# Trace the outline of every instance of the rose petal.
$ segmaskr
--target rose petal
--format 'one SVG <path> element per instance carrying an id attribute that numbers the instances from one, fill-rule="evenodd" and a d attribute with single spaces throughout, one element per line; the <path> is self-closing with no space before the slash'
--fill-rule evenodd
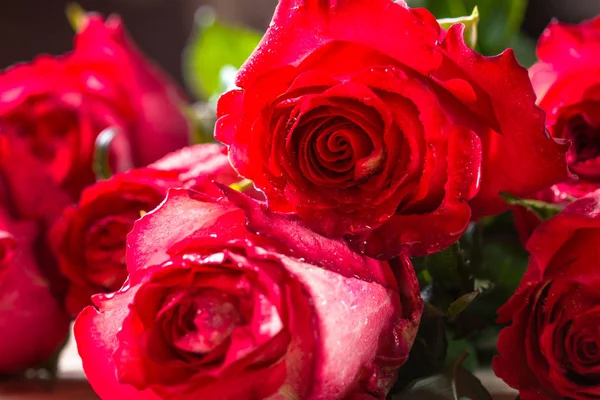
<path id="1" fill-rule="evenodd" d="M 84 370 L 95 392 L 104 399 L 158 400 L 162 398 L 149 390 L 139 391 L 130 385 L 120 383 L 117 378 L 115 363 L 113 356 L 119 345 L 117 335 L 120 330 L 125 319 L 129 313 L 128 305 L 139 287 L 135 285 L 130 288 L 119 292 L 111 298 L 107 298 L 102 295 L 97 296 L 94 300 L 98 309 L 89 306 L 80 313 L 74 325 L 74 333 L 79 354 L 82 358 Z"/>
<path id="2" fill-rule="evenodd" d="M 7 246 L 0 251 L 9 253 L 0 254 L 0 314 L 0 328 L 2 335 L 0 342 L 0 374 L 16 374 L 24 372 L 27 368 L 38 367 L 47 361 L 60 347 L 68 333 L 69 319 L 60 302 L 53 296 L 51 284 L 44 276 L 37 262 L 33 247 L 39 233 L 38 226 L 33 222 L 14 222 L 4 209 L 0 206 L 0 247 Z M 41 325 L 45 329 L 38 329 Z"/>
<path id="3" fill-rule="evenodd" d="M 188 142 L 188 136 L 191 126 L 183 113 L 184 101 L 181 90 L 158 68 L 143 56 L 128 36 L 119 17 L 112 16 L 105 21 L 99 16 L 87 14 L 84 28 L 75 37 L 75 49 L 68 61 L 70 67 L 76 70 L 92 72 L 96 82 L 107 82 L 107 84 L 87 85 L 86 90 L 102 98 L 119 101 L 125 110 L 133 108 L 135 115 L 135 123 L 131 132 L 127 132 L 132 143 L 131 147 L 134 151 L 136 166 L 144 166 L 157 160 L 165 154 L 186 146 Z M 122 86 L 127 87 L 128 97 L 122 97 Z M 120 96 L 115 96 L 115 90 L 121 90 Z M 103 79 L 107 75 L 111 77 L 110 82 Z"/>
<path id="4" fill-rule="evenodd" d="M 166 199 L 159 208 L 145 215 L 139 220 L 135 222 L 133 230 L 127 237 L 127 266 L 130 273 L 137 269 L 160 264 L 168 260 L 168 251 L 183 238 L 190 237 L 203 237 L 208 241 L 218 241 L 220 237 L 231 237 L 233 232 L 240 232 L 239 238 L 244 238 L 245 228 L 235 221 L 244 221 L 239 216 L 242 211 L 225 202 L 216 202 L 209 197 L 200 193 L 181 189 L 170 189 Z"/>
<path id="5" fill-rule="evenodd" d="M 289 249 L 289 255 L 322 266 L 346 277 L 356 276 L 370 282 L 376 282 L 385 287 L 389 287 L 389 282 L 395 281 L 389 277 L 390 271 L 380 263 L 352 252 L 342 240 L 329 239 L 319 235 L 304 226 L 302 222 L 293 216 L 269 211 L 264 203 L 260 203 L 242 194 L 224 186 L 220 186 L 227 198 L 244 210 L 248 223 L 248 229 L 258 234 L 267 236 L 281 243 Z"/>
<path id="6" fill-rule="evenodd" d="M 598 196 L 600 192 L 595 192 L 577 201 L 570 204 L 559 214 L 543 223 L 533 234 L 527 244 L 527 249 L 535 259 L 540 269 L 542 276 L 546 276 L 546 271 L 552 259 L 556 253 L 574 234 L 578 229 L 595 228 L 600 227 L 600 199 Z"/>
<path id="7" fill-rule="evenodd" d="M 527 71 L 517 63 L 512 50 L 508 50 L 501 55 L 493 58 L 484 57 L 470 49 L 465 43 L 463 37 L 464 26 L 457 24 L 450 28 L 444 41 L 441 45 L 447 56 L 468 76 L 471 81 L 486 92 L 491 97 L 495 116 L 500 126 L 500 133 L 490 132 L 486 137 L 482 137 L 483 155 L 482 186 L 476 198 L 470 202 L 474 219 L 500 212 L 508 208 L 498 195 L 499 191 L 505 191 L 517 196 L 525 196 L 568 178 L 565 155 L 568 146 L 559 144 L 545 134 L 544 114 L 535 104 L 535 97 L 529 81 Z M 527 157 L 522 157 L 522 149 L 530 149 Z M 517 97 L 522 100 L 518 102 L 513 101 Z"/>
<path id="8" fill-rule="evenodd" d="M 537 55 L 540 60 L 553 65 L 553 69 L 560 72 L 567 70 L 571 70 L 580 67 L 600 66 L 600 62 L 597 55 L 600 50 L 600 19 L 596 18 L 595 19 L 581 23 L 577 25 L 573 25 L 552 21 L 542 34 L 539 40 L 537 50 Z"/>
<path id="9" fill-rule="evenodd" d="M 434 48 L 440 30 L 426 25 L 401 4 L 386 0 L 325 0 L 286 0 L 280 2 L 275 12 L 272 24 L 256 50 L 239 72 L 236 83 L 239 87 L 246 88 L 248 84 L 268 71 L 282 66 L 297 65 L 314 50 L 334 41 L 342 41 L 354 43 L 377 50 L 426 75 L 440 64 L 441 58 Z M 419 35 L 411 35 L 410 32 L 419 32 Z M 311 32 L 310 36 L 303 33 Z"/>

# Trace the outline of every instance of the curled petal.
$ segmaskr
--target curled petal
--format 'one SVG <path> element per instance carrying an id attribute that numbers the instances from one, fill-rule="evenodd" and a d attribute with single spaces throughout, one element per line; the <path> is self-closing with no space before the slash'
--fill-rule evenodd
<path id="1" fill-rule="evenodd" d="M 545 133 L 544 112 L 535 105 L 535 97 L 526 70 L 517 63 L 512 50 L 508 50 L 499 56 L 490 58 L 479 55 L 466 45 L 463 38 L 463 27 L 455 24 L 449 30 L 445 39 L 441 44 L 447 55 L 469 78 L 471 82 L 486 93 L 492 100 L 493 112 L 499 124 L 499 132 L 490 131 L 486 136 L 481 138 L 484 155 L 481 182 L 481 188 L 478 195 L 470 202 L 474 219 L 500 212 L 507 208 L 498 195 L 502 190 L 517 196 L 525 196 L 564 180 L 568 177 L 565 154 L 568 146 L 556 142 Z M 522 157 L 522 149 L 530 149 L 527 157 Z M 521 101 L 517 102 L 513 101 L 517 95 Z M 511 97 L 505 94 L 512 93 Z"/>
<path id="2" fill-rule="evenodd" d="M 74 325 L 74 334 L 77 340 L 77 346 L 79 354 L 82 358 L 84 371 L 88 377 L 93 377 L 90 382 L 95 392 L 103 399 L 158 400 L 162 398 L 149 389 L 140 391 L 130 385 L 120 383 L 117 378 L 113 355 L 118 347 L 118 332 L 122 329 L 123 323 L 129 312 L 128 306 L 139 287 L 134 281 L 132 286 L 126 290 L 122 290 L 109 299 L 101 295 L 96 296 L 94 301 L 98 309 L 89 306 L 80 313 Z"/>
<path id="3" fill-rule="evenodd" d="M 379 259 L 389 259 L 402 253 L 414 256 L 430 254 L 440 251 L 456 242 L 467 229 L 471 214 L 469 206 L 464 202 L 445 204 L 431 214 L 395 215 L 381 227 L 375 230 L 369 235 L 365 237 L 358 236 L 350 239 L 351 246 L 361 252 Z"/>
<path id="4" fill-rule="evenodd" d="M 301 62 L 315 49 L 335 41 L 344 41 L 362 45 L 376 50 L 424 74 L 429 73 L 441 63 L 441 55 L 434 50 L 434 45 L 439 35 L 439 27 L 424 24 L 421 20 L 402 4 L 387 0 L 315 1 L 286 0 L 279 3 L 271 26 L 256 50 L 240 70 L 236 83 L 239 87 L 246 88 L 248 84 L 260 76 L 275 68 L 290 65 L 296 66 Z M 410 32 L 419 32 L 419 35 L 411 35 Z M 311 34 L 305 35 L 308 30 Z"/>
<path id="5" fill-rule="evenodd" d="M 585 68 L 593 66 L 598 66 L 600 62 L 597 55 L 600 50 L 600 18 L 595 19 L 576 25 L 567 24 L 556 21 L 551 22 L 542 34 L 538 42 L 537 53 L 539 59 L 544 62 L 552 64 L 554 70 L 558 72 L 564 72 L 580 68 Z"/>
<path id="6" fill-rule="evenodd" d="M 600 192 L 597 191 L 568 205 L 563 211 L 540 225 L 535 231 L 527 243 L 526 247 L 536 261 L 541 275 L 549 279 L 561 274 L 567 273 L 575 280 L 581 279 L 587 283 L 600 282 L 600 275 L 589 275 L 589 261 L 599 259 L 600 255 L 589 251 L 597 248 L 595 245 L 589 247 L 590 241 L 594 242 L 595 238 L 593 234 L 600 226 Z M 574 254 L 579 254 L 573 249 L 573 245 L 585 247 L 586 259 L 572 258 Z M 565 265 L 560 264 L 559 252 L 563 246 L 570 252 L 565 255 L 570 261 Z M 585 276 L 579 276 L 583 270 Z M 583 234 L 579 237 L 578 232 Z"/>
<path id="7" fill-rule="evenodd" d="M 217 242 L 224 237 L 232 236 L 232 232 L 241 232 L 246 231 L 238 221 L 243 220 L 240 216 L 243 212 L 230 204 L 216 201 L 205 195 L 192 191 L 180 189 L 170 189 L 166 198 L 162 205 L 135 222 L 133 230 L 127 238 L 127 267 L 130 273 L 138 269 L 161 264 L 169 259 L 169 250 L 184 238 L 191 236 L 195 238 L 203 237 L 208 242 Z M 240 233 L 239 237 L 243 238 L 246 234 Z"/>
<path id="8" fill-rule="evenodd" d="M 298 258 L 320 265 L 346 277 L 357 276 L 367 281 L 373 281 L 387 287 L 395 280 L 391 279 L 389 270 L 376 261 L 352 252 L 342 240 L 330 239 L 319 235 L 309 229 L 296 217 L 291 215 L 269 211 L 264 203 L 260 203 L 244 195 L 229 188 L 221 186 L 222 190 L 231 201 L 243 209 L 247 217 L 248 229 L 256 233 L 267 236 L 283 244 L 289 251 L 289 255 Z"/>

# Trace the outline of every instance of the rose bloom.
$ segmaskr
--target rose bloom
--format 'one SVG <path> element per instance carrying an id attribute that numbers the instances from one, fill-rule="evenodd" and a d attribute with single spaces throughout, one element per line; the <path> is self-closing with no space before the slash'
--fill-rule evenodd
<path id="1" fill-rule="evenodd" d="M 9 215 L 8 211 L 2 204 L 4 199 L 0 197 L 0 330 L 1 334 L 0 347 L 0 375 L 19 374 L 28 368 L 41 366 L 58 350 L 67 336 L 70 320 L 67 314 L 62 308 L 59 301 L 52 295 L 49 282 L 44 277 L 37 264 L 34 246 L 39 233 L 35 223 L 30 222 L 14 221 Z"/>
<path id="2" fill-rule="evenodd" d="M 529 194 L 566 178 L 565 148 L 544 134 L 544 113 L 537 108 L 526 70 L 518 64 L 511 49 L 490 59 L 471 50 L 463 40 L 464 25 L 456 24 L 445 33 L 428 10 L 407 8 L 403 1 L 379 0 L 281 0 L 264 39 L 237 75 L 237 88 L 220 97 L 216 138 L 229 146 L 230 161 L 237 170 L 265 193 L 271 210 L 297 213 L 314 229 L 329 237 L 346 237 L 357 250 L 379 258 L 390 258 L 403 251 L 415 256 L 439 251 L 459 239 L 471 219 L 494 214 L 507 209 L 497 193 L 504 190 L 518 196 Z"/>
<path id="3" fill-rule="evenodd" d="M 567 159 L 570 170 L 579 178 L 558 186 L 556 196 L 559 200 L 567 195 L 580 197 L 596 189 L 600 180 L 600 59 L 597 54 L 600 49 L 600 18 L 577 25 L 570 25 L 557 22 L 552 22 L 541 36 L 537 49 L 539 62 L 530 68 L 531 80 L 538 96 L 539 105 L 547 112 L 547 125 L 552 137 L 570 140 L 571 144 Z"/>
<path id="4" fill-rule="evenodd" d="M 552 22 L 541 36 L 537 49 L 539 61 L 530 68 L 530 76 L 538 98 L 538 103 L 547 113 L 547 129 L 554 138 L 570 141 L 571 145 L 566 157 L 572 176 L 564 181 L 543 190 L 530 197 L 547 202 L 565 205 L 574 199 L 579 198 L 600 188 L 600 86 L 600 58 L 597 53 L 600 48 L 600 18 L 577 25 Z M 519 207 L 515 212 L 515 223 L 522 238 L 525 242 L 533 231 L 541 222 L 538 218 Z"/>
<path id="5" fill-rule="evenodd" d="M 498 323 L 512 323 L 500 333 L 498 344 L 499 355 L 495 357 L 493 365 L 496 374 L 511 386 L 519 390 L 522 400 L 597 399 L 600 395 L 600 283 L 598 272 L 600 265 L 600 192 L 596 192 L 569 205 L 559 214 L 540 225 L 528 242 L 527 248 L 531 254 L 530 264 L 517 292 L 498 312 Z"/>
<path id="6" fill-rule="evenodd" d="M 42 56 L 28 64 L 19 64 L 4 71 L 0 76 L 0 172 L 5 175 L 12 192 L 18 195 L 16 203 L 21 214 L 27 217 L 39 217 L 42 211 L 50 212 L 47 204 L 41 212 L 30 199 L 44 197 L 46 202 L 55 202 L 55 195 L 49 195 L 34 183 L 21 177 L 27 169 L 45 177 L 55 186 L 53 192 L 68 194 L 71 199 L 78 199 L 82 189 L 95 181 L 92 165 L 95 138 L 106 127 L 117 127 L 121 133 L 112 143 L 110 156 L 113 169 L 119 171 L 134 166 L 142 166 L 155 161 L 167 153 L 186 146 L 189 126 L 182 110 L 183 101 L 178 88 L 159 70 L 146 60 L 127 36 L 119 18 L 111 17 L 105 21 L 101 17 L 90 14 L 85 18 L 80 32 L 76 35 L 74 52 L 58 57 Z M 15 156 L 16 152 L 25 154 L 24 158 Z"/>
<path id="7" fill-rule="evenodd" d="M 215 144 L 202 144 L 180 150 L 165 157 L 147 168 L 134 169 L 118 174 L 107 180 L 99 182 L 85 189 L 78 204 L 65 209 L 60 220 L 56 223 L 49 235 L 62 272 L 69 280 L 69 289 L 66 300 L 67 308 L 72 315 L 77 315 L 83 308 L 91 303 L 90 296 L 97 293 L 107 293 L 116 291 L 122 286 L 128 275 L 125 260 L 126 235 L 131 231 L 134 223 L 143 213 L 151 211 L 163 201 L 169 188 L 181 187 L 190 188 L 217 196 L 221 194 L 213 180 L 229 185 L 241 179 L 231 167 L 221 145 Z"/>
<path id="8" fill-rule="evenodd" d="M 379 262 L 354 253 L 342 242 L 322 237 L 307 229 L 294 218 L 266 211 L 262 204 L 230 189 L 225 189 L 234 204 L 223 198 L 216 200 L 192 191 L 171 189 L 165 203 L 138 221 L 127 239 L 127 266 L 132 276 L 117 293 L 93 296 L 95 307 L 87 307 L 76 320 L 75 335 L 86 375 L 94 389 L 102 399 L 299 399 L 335 399 L 340 398 L 383 399 L 395 380 L 399 366 L 406 361 L 417 331 L 423 305 L 415 275 L 407 257 L 394 260 L 396 278 L 387 262 Z"/>

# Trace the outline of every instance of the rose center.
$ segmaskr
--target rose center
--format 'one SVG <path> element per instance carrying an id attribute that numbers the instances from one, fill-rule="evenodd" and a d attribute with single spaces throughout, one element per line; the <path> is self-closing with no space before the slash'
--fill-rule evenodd
<path id="1" fill-rule="evenodd" d="M 324 118 L 301 125 L 305 138 L 300 142 L 299 163 L 306 176 L 310 178 L 311 182 L 325 186 L 329 185 L 333 182 L 339 184 L 353 186 L 359 184 L 378 169 L 381 163 L 380 159 L 370 159 L 373 149 L 373 143 L 367 134 L 356 124 L 342 117 Z"/>
<path id="2" fill-rule="evenodd" d="M 587 180 L 600 178 L 600 127 L 596 127 L 590 124 L 584 116 L 580 115 L 571 118 L 567 124 L 565 137 L 570 140 L 572 144 L 567 157 L 568 164 L 574 173 Z"/>
<path id="3" fill-rule="evenodd" d="M 598 351 L 598 344 L 594 338 L 587 337 L 581 340 L 578 346 L 578 354 L 579 362 L 585 364 L 595 364 L 600 361 L 600 355 Z"/>
<path id="4" fill-rule="evenodd" d="M 86 235 L 84 255 L 87 279 L 99 286 L 105 288 L 107 292 L 118 290 L 121 286 L 127 277 L 127 273 L 125 259 L 125 243 L 127 234 L 131 231 L 135 218 L 125 215 L 107 217 L 99 221 L 90 228 Z"/>
<path id="5" fill-rule="evenodd" d="M 584 344 L 583 348 L 585 354 L 592 357 L 596 356 L 598 353 L 598 349 L 597 345 L 598 344 L 593 341 L 588 341 Z"/>
<path id="6" fill-rule="evenodd" d="M 192 306 L 185 310 L 182 323 L 186 326 L 185 333 L 175 340 L 174 345 L 179 349 L 188 352 L 199 354 L 206 354 L 211 352 L 225 342 L 230 336 L 233 330 L 238 324 L 242 322 L 242 317 L 235 304 L 235 301 L 229 295 L 222 293 L 210 293 L 194 298 Z"/>

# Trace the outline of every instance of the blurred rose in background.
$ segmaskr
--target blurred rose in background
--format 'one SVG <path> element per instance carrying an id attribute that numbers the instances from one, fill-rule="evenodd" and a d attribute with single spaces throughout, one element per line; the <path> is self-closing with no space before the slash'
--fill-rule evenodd
<path id="1" fill-rule="evenodd" d="M 181 55 L 193 27 L 195 11 L 202 5 L 209 5 L 215 8 L 220 19 L 237 24 L 243 24 L 261 31 L 265 30 L 278 0 L 79 0 L 79 4 L 85 9 L 98 11 L 107 14 L 113 12 L 122 15 L 133 38 L 143 51 L 171 74 L 178 82 L 183 83 Z M 68 51 L 72 46 L 73 32 L 63 16 L 67 0 L 3 0 L 0 5 L 0 68 L 4 68 L 16 62 L 29 61 L 38 53 L 60 54 Z M 579 0 L 575 2 L 564 0 L 530 0 L 528 5 L 522 29 L 526 36 L 537 38 L 551 18 L 555 17 L 564 22 L 577 22 L 600 14 L 600 0 Z M 409 0 L 411 6 L 426 5 L 431 8 L 426 0 Z M 436 13 L 436 17 L 451 17 L 443 11 Z M 513 0 L 497 0 L 498 4 Z"/>

